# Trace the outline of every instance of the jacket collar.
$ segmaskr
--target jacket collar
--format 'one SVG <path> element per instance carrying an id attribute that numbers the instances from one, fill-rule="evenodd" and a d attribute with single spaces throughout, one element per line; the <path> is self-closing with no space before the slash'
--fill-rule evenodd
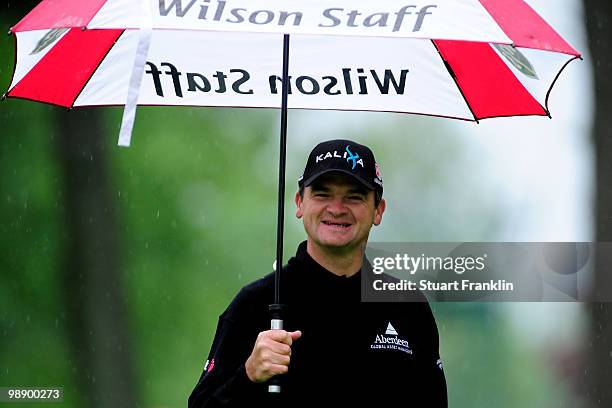
<path id="1" fill-rule="evenodd" d="M 341 285 L 346 285 L 355 282 L 359 283 L 362 273 L 362 269 L 371 265 L 364 256 L 363 267 L 356 273 L 348 277 L 336 275 L 319 264 L 308 254 L 306 241 L 302 241 L 298 246 L 295 257 L 293 258 L 295 266 L 297 266 L 299 271 L 307 272 L 309 277 L 314 280 L 320 281 L 320 280 Z"/>

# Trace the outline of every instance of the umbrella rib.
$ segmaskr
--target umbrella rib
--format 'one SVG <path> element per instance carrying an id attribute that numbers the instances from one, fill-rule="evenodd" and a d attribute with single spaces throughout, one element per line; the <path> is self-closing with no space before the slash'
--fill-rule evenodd
<path id="1" fill-rule="evenodd" d="M 463 99 L 466 105 L 470 111 L 476 123 L 479 123 L 479 119 L 476 116 L 465 96 L 462 90 L 457 81 L 456 76 L 453 70 L 449 63 L 444 59 L 440 51 L 435 43 L 435 40 L 430 40 L 436 50 L 449 74 L 453 80 Z"/>
<path id="2" fill-rule="evenodd" d="M 15 50 L 14 55 L 14 59 L 13 72 L 8 87 L 6 91 L 3 95 L 2 98 L 3 100 L 7 97 L 9 93 L 12 88 L 10 86 L 13 82 L 14 81 L 17 65 L 17 58 L 18 54 L 17 49 L 18 43 L 17 38 L 17 34 L 12 32 L 13 31 L 9 31 L 9 35 L 13 34 L 14 40 L 14 46 Z"/>
<path id="3" fill-rule="evenodd" d="M 570 63 L 575 60 L 578 59 L 582 60 L 583 58 L 579 55 L 572 58 L 570 59 L 564 64 L 556 75 L 551 84 L 546 94 L 545 101 L 545 109 L 547 113 L 548 117 L 552 119 L 552 117 L 548 108 L 548 102 L 550 94 L 557 80 L 560 76 L 561 74 Z"/>

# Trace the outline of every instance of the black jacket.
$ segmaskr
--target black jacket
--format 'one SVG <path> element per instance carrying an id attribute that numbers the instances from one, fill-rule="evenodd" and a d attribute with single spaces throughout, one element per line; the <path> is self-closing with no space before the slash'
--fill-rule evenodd
<path id="1" fill-rule="evenodd" d="M 290 259 L 281 274 L 281 302 L 288 306 L 284 319 L 284 328 L 289 331 L 302 330 L 302 336 L 293 344 L 289 373 L 282 378 L 282 391 L 280 395 L 267 393 L 267 384 L 253 384 L 246 375 L 244 365 L 251 352 L 258 333 L 269 329 L 270 321 L 268 306 L 273 300 L 274 275 L 270 274 L 243 288 L 219 318 L 217 330 L 203 374 L 189 398 L 189 408 L 228 406 L 236 407 L 313 406 L 363 406 L 365 402 L 387 407 L 447 407 L 446 385 L 438 350 L 438 333 L 434 318 L 427 302 L 379 303 L 362 303 L 360 298 L 361 272 L 347 278 L 335 275 L 322 267 L 307 254 L 305 242 L 299 246 L 296 256 Z"/>

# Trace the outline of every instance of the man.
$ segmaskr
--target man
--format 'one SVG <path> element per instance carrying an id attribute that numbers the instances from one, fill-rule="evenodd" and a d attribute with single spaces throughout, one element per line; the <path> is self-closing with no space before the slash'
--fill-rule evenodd
<path id="1" fill-rule="evenodd" d="M 361 283 L 371 272 L 371 266 L 364 255 L 371 226 L 381 224 L 387 202 L 382 198 L 383 182 L 372 152 L 368 147 L 346 140 L 333 140 L 318 144 L 310 154 L 295 197 L 297 218 L 302 219 L 308 239 L 299 246 L 296 254 L 281 271 L 281 303 L 285 304 L 284 330 L 269 330 L 270 319 L 267 306 L 273 301 L 274 275 L 270 274 L 242 289 L 219 319 L 217 330 L 203 374 L 188 400 L 191 408 L 226 406 L 239 407 L 302 406 L 361 406 L 367 403 L 390 407 L 447 407 L 446 385 L 438 350 L 438 333 L 434 318 L 426 301 L 397 303 L 361 303 Z M 266 381 L 280 375 L 281 394 L 269 393 Z"/>

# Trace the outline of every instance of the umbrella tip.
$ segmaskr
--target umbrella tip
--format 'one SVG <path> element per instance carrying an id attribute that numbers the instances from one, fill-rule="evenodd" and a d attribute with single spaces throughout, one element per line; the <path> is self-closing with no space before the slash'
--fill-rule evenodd
<path id="1" fill-rule="evenodd" d="M 8 36 L 9 34 L 9 36 L 13 34 L 13 32 L 10 28 L 7 33 Z"/>
<path id="2" fill-rule="evenodd" d="M 85 27 L 84 25 L 82 28 L 81 26 L 81 31 L 86 31 L 87 29 L 86 25 Z"/>
<path id="3" fill-rule="evenodd" d="M 6 99 L 7 95 L 7 93 L 3 93 L 1 97 L 0 98 L 1 101 L 4 101 Z"/>
<path id="4" fill-rule="evenodd" d="M 545 107 L 544 110 L 546 116 L 550 119 L 552 119 L 552 117 L 549 109 L 547 108 L 549 107 Z"/>

